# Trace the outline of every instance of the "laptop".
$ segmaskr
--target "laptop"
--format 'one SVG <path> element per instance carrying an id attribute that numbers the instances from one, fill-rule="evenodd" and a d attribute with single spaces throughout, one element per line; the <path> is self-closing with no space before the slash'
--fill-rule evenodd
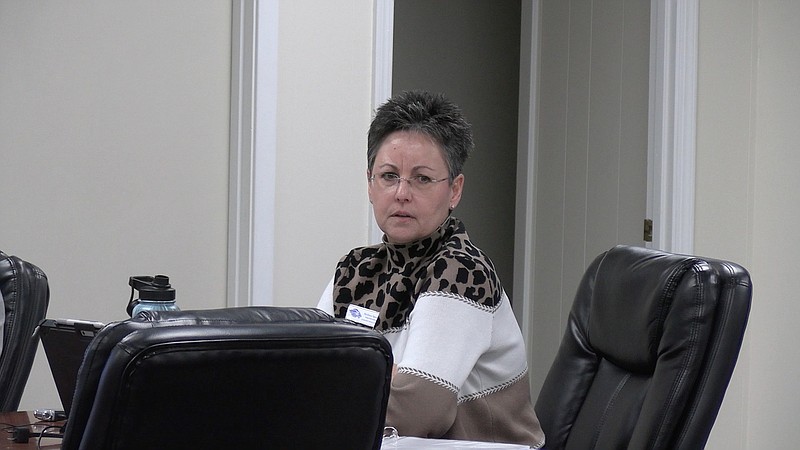
<path id="1" fill-rule="evenodd" d="M 77 375 L 87 347 L 96 334 L 104 325 L 104 323 L 70 319 L 45 319 L 39 325 L 38 331 L 65 414 L 68 417 L 77 381 Z"/>

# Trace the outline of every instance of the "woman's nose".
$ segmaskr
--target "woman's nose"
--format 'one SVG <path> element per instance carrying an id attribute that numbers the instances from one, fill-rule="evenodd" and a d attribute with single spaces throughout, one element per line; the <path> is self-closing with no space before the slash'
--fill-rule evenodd
<path id="1" fill-rule="evenodd" d="M 407 180 L 401 178 L 398 183 L 396 187 L 395 197 L 399 201 L 409 201 L 411 197 L 411 183 Z"/>

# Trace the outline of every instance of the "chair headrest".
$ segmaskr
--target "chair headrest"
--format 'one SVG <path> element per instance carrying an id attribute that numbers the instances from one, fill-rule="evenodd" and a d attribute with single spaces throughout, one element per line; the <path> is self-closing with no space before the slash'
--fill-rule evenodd
<path id="1" fill-rule="evenodd" d="M 243 324 L 256 324 L 286 322 L 333 322 L 334 318 L 321 310 L 309 307 L 264 307 L 255 306 L 249 307 L 224 308 L 205 310 L 169 311 L 144 311 L 138 314 L 132 321 L 158 323 L 158 326 L 186 325 Z"/>
<path id="2" fill-rule="evenodd" d="M 700 261 L 691 257 L 664 253 L 636 247 L 617 246 L 606 253 L 597 268 L 589 318 L 588 336 L 593 348 L 618 366 L 640 373 L 652 373 L 655 367 L 665 321 L 672 307 L 678 286 L 687 272 Z"/>

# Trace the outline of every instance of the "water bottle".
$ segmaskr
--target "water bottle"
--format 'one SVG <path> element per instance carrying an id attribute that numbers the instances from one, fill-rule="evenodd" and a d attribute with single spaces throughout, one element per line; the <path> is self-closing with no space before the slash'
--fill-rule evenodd
<path id="1" fill-rule="evenodd" d="M 131 295 L 127 309 L 128 314 L 133 318 L 141 311 L 149 310 L 154 311 L 162 311 L 179 310 L 175 300 L 175 290 L 171 286 L 169 282 L 169 277 L 165 275 L 158 275 L 154 276 L 134 276 L 129 278 L 129 284 L 131 287 Z M 134 300 L 134 291 L 138 291 L 139 297 Z"/>

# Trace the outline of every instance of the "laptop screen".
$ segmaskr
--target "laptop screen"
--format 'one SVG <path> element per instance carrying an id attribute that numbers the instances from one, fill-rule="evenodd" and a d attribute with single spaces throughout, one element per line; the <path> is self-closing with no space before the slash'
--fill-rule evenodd
<path id="1" fill-rule="evenodd" d="M 103 327 L 103 323 L 69 319 L 44 319 L 39 326 L 39 333 L 42 343 L 64 411 L 68 416 L 77 381 L 77 376 L 86 348 L 99 330 Z"/>

